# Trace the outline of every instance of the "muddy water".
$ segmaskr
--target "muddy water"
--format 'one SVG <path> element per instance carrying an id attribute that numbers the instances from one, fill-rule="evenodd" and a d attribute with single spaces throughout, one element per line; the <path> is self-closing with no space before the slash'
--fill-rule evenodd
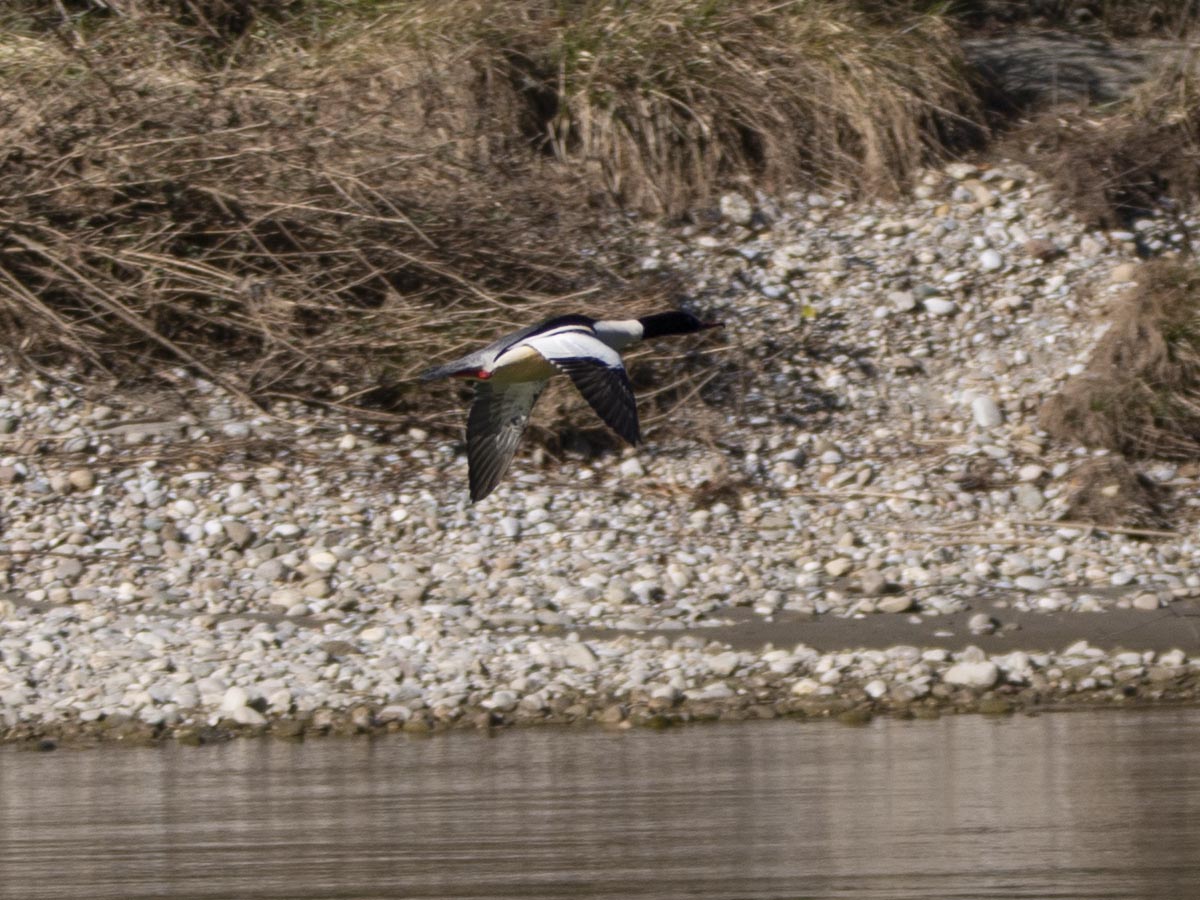
<path id="1" fill-rule="evenodd" d="M 551 898 L 1147 898 L 1200 897 L 1200 709 L 1149 712 L 1083 712 L 997 720 L 971 716 L 914 722 L 883 720 L 856 729 L 831 723 L 774 722 L 617 733 L 536 729 L 488 736 L 460 733 L 433 739 L 328 740 L 297 744 L 253 740 L 206 748 L 62 750 L 43 754 L 0 749 L 0 898 Z"/>

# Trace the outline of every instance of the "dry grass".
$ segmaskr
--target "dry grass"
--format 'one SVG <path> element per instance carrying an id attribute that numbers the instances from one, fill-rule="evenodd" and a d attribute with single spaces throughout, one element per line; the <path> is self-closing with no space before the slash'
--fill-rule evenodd
<path id="1" fill-rule="evenodd" d="M 743 177 L 778 188 L 820 176 L 871 187 L 896 185 L 958 125 L 969 101 L 945 26 L 931 17 L 875 19 L 828 0 L 785 2 L 550 0 L 379 3 L 321 0 L 67 0 L 49 5 L 18 0 L 0 14 L 0 319 L 13 344 L 30 356 L 66 354 L 124 378 L 181 364 L 246 397 L 299 396 L 379 403 L 408 414 L 423 403 L 406 382 L 431 356 L 450 355 L 472 336 L 489 335 L 552 311 L 639 312 L 668 293 L 625 277 L 620 247 L 598 254 L 597 209 L 611 200 L 659 212 L 707 200 L 718 185 Z"/>
<path id="2" fill-rule="evenodd" d="M 944 152 L 947 140 L 975 135 L 973 99 L 956 43 L 943 19 L 909 14 L 902 22 L 870 17 L 848 3 L 823 0 L 706 0 L 644 0 L 638 3 L 598 0 L 498 4 L 481 0 L 463 0 L 447 16 L 442 32 L 456 44 L 478 41 L 487 66 L 518 87 L 528 104 L 527 132 L 540 147 L 558 159 L 583 168 L 624 205 L 670 213 L 709 195 L 716 184 L 741 176 L 769 189 L 789 186 L 808 176 L 874 190 L 901 187 L 915 168 Z"/>
<path id="3" fill-rule="evenodd" d="M 1068 488 L 1070 492 L 1069 506 L 1064 514 L 1064 520 L 1120 528 L 1161 529 L 1170 528 L 1170 522 L 1163 508 L 1169 492 L 1140 473 L 1129 462 L 1119 457 L 1107 456 L 1088 460 L 1071 473 Z"/>
<path id="4" fill-rule="evenodd" d="M 1092 447 L 1103 447 L 1133 456 L 1161 458 L 1194 459 L 1200 456 L 1200 272 L 1193 263 L 1163 261 L 1143 266 L 1138 287 L 1114 313 L 1112 324 L 1096 349 L 1086 371 L 1068 381 L 1061 392 L 1048 400 L 1040 412 L 1041 425 L 1054 437 Z"/>
<path id="5" fill-rule="evenodd" d="M 1018 129 L 1004 143 L 1000 152 L 1023 160 L 1049 180 L 1063 198 L 1083 220 L 1098 227 L 1123 227 L 1149 212 L 1169 211 L 1200 198 L 1200 58 L 1190 52 L 1175 56 L 1126 101 L 1099 108 L 1051 110 Z"/>
<path id="6" fill-rule="evenodd" d="M 0 316 L 29 352 L 65 348 L 96 365 L 119 372 L 164 361 L 180 362 L 245 394 L 354 392 L 411 376 L 434 349 L 460 340 L 463 333 L 524 320 L 535 307 L 567 293 L 604 284 L 605 274 L 574 251 L 583 242 L 581 218 L 570 200 L 571 182 L 499 137 L 490 123 L 465 121 L 451 95 L 471 88 L 451 72 L 441 73 L 400 54 L 385 59 L 344 56 L 277 57 L 264 66 L 216 70 L 195 64 L 162 32 L 119 17 L 80 47 L 30 39 L 7 39 L 0 52 Z"/>

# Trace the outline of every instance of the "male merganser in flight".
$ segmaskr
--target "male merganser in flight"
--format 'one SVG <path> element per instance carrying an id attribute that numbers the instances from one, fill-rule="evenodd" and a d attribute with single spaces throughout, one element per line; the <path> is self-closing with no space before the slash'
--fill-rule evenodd
<path id="1" fill-rule="evenodd" d="M 668 335 L 687 334 L 717 327 L 722 323 L 706 323 L 687 313 L 674 311 L 628 320 L 596 320 L 579 314 L 556 317 L 505 336 L 482 349 L 420 374 L 423 382 L 452 376 L 477 382 L 467 426 L 470 497 L 474 503 L 492 492 L 509 466 L 534 405 L 551 377 L 560 373 L 569 376 L 586 401 L 608 426 L 632 446 L 640 442 L 637 408 L 632 388 L 618 351 L 641 340 Z"/>

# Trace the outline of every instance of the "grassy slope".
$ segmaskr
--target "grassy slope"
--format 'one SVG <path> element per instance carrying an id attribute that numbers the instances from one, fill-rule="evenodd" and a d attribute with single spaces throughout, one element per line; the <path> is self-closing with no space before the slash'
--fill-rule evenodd
<path id="1" fill-rule="evenodd" d="M 254 19 L 222 0 L 126 1 L 117 14 L 76 3 L 65 22 L 36 3 L 10 7 L 0 49 L 0 316 L 31 352 L 67 351 L 95 365 L 126 374 L 181 362 L 250 395 L 358 393 L 409 377 L 430 353 L 537 314 L 532 308 L 575 291 L 599 291 L 610 305 L 635 292 L 616 252 L 607 268 L 596 262 L 597 227 L 615 206 L 674 214 L 710 200 L 716 187 L 745 178 L 776 189 L 820 179 L 894 189 L 970 120 L 971 98 L 946 24 L 934 17 L 871 16 L 846 3 L 647 0 L 640 2 L 262 2 Z"/>
<path id="2" fill-rule="evenodd" d="M 508 0 L 392 0 L 122 0 L 103 11 L 88 0 L 68 0 L 61 6 L 15 0 L 0 15 L 0 314 L 12 344 L 31 354 L 65 355 L 124 376 L 153 374 L 180 362 L 246 395 L 321 397 L 382 403 L 407 416 L 429 415 L 422 395 L 404 387 L 429 356 L 449 354 L 471 339 L 567 306 L 612 312 L 667 300 L 669 286 L 645 283 L 603 227 L 617 208 L 673 216 L 701 207 L 730 185 L 782 190 L 819 181 L 866 191 L 897 191 L 914 171 L 983 135 L 985 113 L 966 74 L 958 37 L 1004 24 L 1077 25 L 1119 33 L 1175 34 L 1193 22 L 1199 3 L 1149 11 L 1140 3 L 877 0 Z M 1195 81 L 1182 69 L 1094 125 L 1095 110 L 1043 141 L 1049 172 L 1082 176 L 1062 185 L 1068 196 L 1114 217 L 1137 212 L 1167 174 L 1181 196 L 1196 193 L 1195 159 Z"/>

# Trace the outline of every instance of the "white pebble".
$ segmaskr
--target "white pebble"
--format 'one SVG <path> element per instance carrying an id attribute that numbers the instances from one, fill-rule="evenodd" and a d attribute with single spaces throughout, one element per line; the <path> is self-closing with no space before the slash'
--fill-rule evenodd
<path id="1" fill-rule="evenodd" d="M 1002 415 L 998 406 L 992 398 L 986 395 L 976 395 L 973 399 L 971 404 L 973 416 L 976 424 L 983 428 L 994 428 L 1002 423 Z"/>
<path id="2" fill-rule="evenodd" d="M 979 258 L 980 267 L 985 271 L 995 271 L 1001 269 L 1004 264 L 1003 258 L 1000 253 L 993 249 L 988 249 L 983 252 Z"/>

